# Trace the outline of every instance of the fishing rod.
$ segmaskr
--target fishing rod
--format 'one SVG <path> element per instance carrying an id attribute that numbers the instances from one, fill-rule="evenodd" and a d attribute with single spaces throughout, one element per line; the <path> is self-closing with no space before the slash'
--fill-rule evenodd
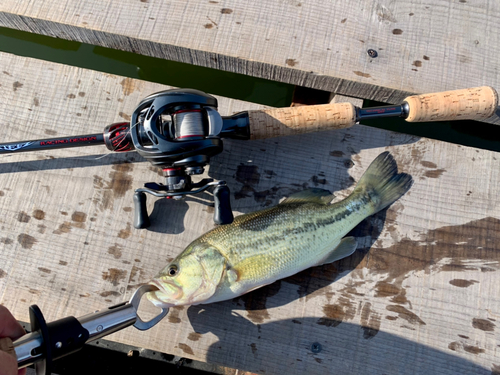
<path id="1" fill-rule="evenodd" d="M 193 184 L 191 176 L 202 174 L 211 157 L 223 151 L 222 138 L 245 140 L 261 139 L 349 127 L 365 119 L 400 117 L 409 122 L 447 121 L 460 120 L 481 120 L 491 117 L 498 107 L 498 93 L 489 86 L 473 88 L 410 96 L 405 99 L 401 105 L 392 105 L 369 108 L 359 108 L 349 103 L 341 103 L 245 111 L 223 118 L 218 112 L 216 98 L 200 91 L 191 89 L 172 89 L 152 94 L 142 100 L 132 114 L 130 123 L 125 122 L 112 124 L 105 127 L 103 133 L 7 143 L 0 144 L 0 154 L 99 145 L 105 145 L 110 151 L 119 152 L 136 151 L 154 166 L 161 169 L 166 183 L 149 182 L 134 191 L 134 228 L 147 228 L 150 224 L 146 206 L 146 194 L 161 198 L 180 199 L 185 196 L 199 193 L 213 187 L 214 203 L 214 223 L 227 224 L 234 220 L 230 205 L 230 192 L 225 181 L 205 179 Z"/>

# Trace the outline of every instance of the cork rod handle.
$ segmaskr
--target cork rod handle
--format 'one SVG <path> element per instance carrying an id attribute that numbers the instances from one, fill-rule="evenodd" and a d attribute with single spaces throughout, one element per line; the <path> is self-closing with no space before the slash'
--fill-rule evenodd
<path id="1" fill-rule="evenodd" d="M 249 111 L 250 133 L 250 139 L 260 139 L 306 133 L 319 131 L 323 130 L 338 129 L 349 127 L 355 124 L 356 120 L 356 108 L 350 103 L 337 103 L 333 104 L 329 104 L 281 108 Z"/>
<path id="2" fill-rule="evenodd" d="M 250 139 L 259 139 L 283 136 L 350 127 L 364 118 L 361 110 L 357 119 L 357 108 L 350 103 L 329 104 L 259 110 L 249 111 Z M 410 122 L 447 121 L 454 120 L 481 120 L 493 116 L 498 107 L 498 94 L 491 86 L 478 87 L 437 93 L 410 96 L 406 98 L 408 115 L 406 120 Z M 388 117 L 388 114 L 380 113 L 377 117 Z M 375 117 L 371 112 L 370 118 Z M 404 114 L 403 105 L 401 115 Z"/>
<path id="3" fill-rule="evenodd" d="M 479 120 L 491 117 L 496 111 L 498 104 L 498 97 L 497 93 L 492 87 L 486 86 L 450 91 L 428 94 L 410 96 L 404 100 L 409 106 L 409 114 L 406 120 L 410 122 L 442 121 L 459 120 Z"/>

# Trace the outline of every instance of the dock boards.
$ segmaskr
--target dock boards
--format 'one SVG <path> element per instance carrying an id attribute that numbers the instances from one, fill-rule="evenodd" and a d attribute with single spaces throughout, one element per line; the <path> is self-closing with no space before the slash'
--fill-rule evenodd
<path id="1" fill-rule="evenodd" d="M 234 300 L 214 304 L 172 309 L 167 317 L 150 331 L 142 332 L 130 328 L 110 336 L 111 340 L 255 373 L 270 374 L 436 373 L 440 374 L 489 373 L 500 370 L 498 331 L 500 323 L 500 230 L 499 185 L 500 157 L 497 153 L 357 125 L 349 129 L 258 141 L 225 140 L 223 153 L 213 158 L 205 176 L 228 181 L 234 214 L 248 213 L 278 203 L 280 199 L 309 186 L 335 190 L 338 199 L 346 196 L 374 158 L 386 149 L 393 154 L 401 171 L 411 174 L 416 182 L 409 192 L 386 210 L 362 222 L 352 233 L 357 238 L 360 247 L 353 256 L 326 266 L 313 268 Z M 147 200 L 154 226 L 145 231 L 132 228 L 133 191 L 148 181 L 162 181 L 150 164 L 134 153 L 109 154 L 104 146 L 0 156 L 0 302 L 12 310 L 18 320 L 28 321 L 28 306 L 37 303 L 49 321 L 71 315 L 76 317 L 129 299 L 136 287 L 147 281 L 194 239 L 214 226 L 210 194 L 179 202 Z M 100 132 L 109 123 L 126 120 L 143 97 L 167 87 L 135 80 L 1 53 L 0 58 L 0 142 Z M 262 108 L 254 104 L 219 98 L 220 112 L 225 115 L 246 109 Z"/>
<path id="2" fill-rule="evenodd" d="M 42 0 L 26 1 L 4 0 L 0 6 L 0 26 L 132 52 L 150 56 L 285 82 L 341 94 L 397 104 L 411 93 L 427 93 L 487 85 L 500 89 L 500 79 L 497 73 L 498 52 L 494 47 L 500 27 L 495 17 L 500 11 L 497 2 L 479 1 L 374 1 L 365 0 L 325 2 L 311 0 L 249 1 L 239 0 L 226 3 L 220 1 L 172 0 L 167 3 L 157 0 L 100 1 L 92 0 L 83 2 Z M 492 121 L 500 123 L 497 116 Z"/>

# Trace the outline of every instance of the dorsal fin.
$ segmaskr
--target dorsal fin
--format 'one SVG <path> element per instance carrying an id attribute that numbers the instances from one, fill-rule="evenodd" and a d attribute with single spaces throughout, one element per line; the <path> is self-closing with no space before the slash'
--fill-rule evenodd
<path id="1" fill-rule="evenodd" d="M 281 205 L 285 204 L 298 203 L 315 203 L 324 204 L 324 205 L 328 204 L 333 200 L 334 196 L 330 191 L 324 189 L 314 188 L 311 188 L 295 193 L 291 195 L 280 203 Z"/>

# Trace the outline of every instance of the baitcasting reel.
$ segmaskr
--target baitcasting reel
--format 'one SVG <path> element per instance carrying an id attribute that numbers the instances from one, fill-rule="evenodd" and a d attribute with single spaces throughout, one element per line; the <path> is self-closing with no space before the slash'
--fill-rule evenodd
<path id="1" fill-rule="evenodd" d="M 174 89 L 153 94 L 143 99 L 131 116 L 131 123 L 114 124 L 107 127 L 104 132 L 104 138 L 107 148 L 113 151 L 136 151 L 154 166 L 161 168 L 165 180 L 164 184 L 151 182 L 136 190 L 134 196 L 134 228 L 147 228 L 150 224 L 146 204 L 146 194 L 166 198 L 181 199 L 183 196 L 197 194 L 213 186 L 214 204 L 214 223 L 219 224 L 228 224 L 234 220 L 230 204 L 230 192 L 225 182 L 205 179 L 193 184 L 191 176 L 202 174 L 211 157 L 220 153 L 223 149 L 221 137 L 239 139 L 249 139 L 248 121 L 243 116 L 235 116 L 223 119 L 217 111 L 217 99 L 200 91 L 189 89 Z"/>

